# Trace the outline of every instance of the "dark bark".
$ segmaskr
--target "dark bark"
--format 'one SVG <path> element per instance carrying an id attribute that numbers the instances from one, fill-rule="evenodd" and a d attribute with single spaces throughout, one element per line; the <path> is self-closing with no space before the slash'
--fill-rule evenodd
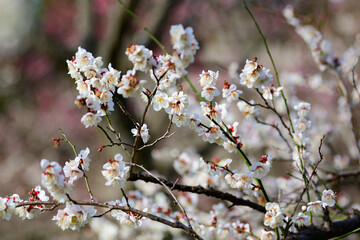
<path id="1" fill-rule="evenodd" d="M 260 212 L 264 213 L 266 212 L 265 207 L 251 201 L 233 195 L 229 193 L 223 192 L 215 189 L 211 187 L 210 188 L 206 188 L 199 186 L 192 186 L 177 184 L 160 177 L 158 177 L 162 182 L 172 190 L 176 190 L 184 192 L 190 192 L 199 194 L 203 194 L 207 196 L 212 197 L 231 202 L 233 205 L 237 205 L 246 206 L 254 209 Z M 154 183 L 159 184 L 158 180 L 157 180 L 149 174 L 141 172 L 135 172 L 129 180 L 130 181 L 142 180 L 146 182 L 150 182 Z"/>
<path id="2" fill-rule="evenodd" d="M 330 230 L 327 230 L 319 228 L 314 226 L 310 226 L 302 229 L 297 233 L 293 233 L 289 235 L 286 239 L 289 240 L 324 240 L 343 235 L 352 231 L 358 228 L 360 228 L 360 216 L 359 212 L 355 212 L 355 215 L 348 219 L 342 221 L 334 222 L 331 225 L 331 226 Z"/>

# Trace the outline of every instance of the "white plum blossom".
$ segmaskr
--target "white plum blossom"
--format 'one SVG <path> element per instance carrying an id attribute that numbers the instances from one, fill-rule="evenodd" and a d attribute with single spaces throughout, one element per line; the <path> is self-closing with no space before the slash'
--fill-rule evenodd
<path id="1" fill-rule="evenodd" d="M 292 218 L 293 223 L 299 227 L 305 226 L 305 225 L 309 224 L 310 218 L 310 216 L 303 214 L 305 213 L 300 212 L 300 213 Z"/>
<path id="2" fill-rule="evenodd" d="M 161 55 L 155 58 L 157 63 L 156 68 L 149 71 L 151 79 L 155 82 L 159 82 L 159 90 L 164 91 L 168 90 L 170 88 L 175 86 L 177 80 L 181 78 L 186 72 L 183 67 L 181 62 L 181 66 L 175 64 L 177 63 L 172 56 L 167 54 L 168 55 Z"/>
<path id="3" fill-rule="evenodd" d="M 263 229 L 261 232 L 261 234 L 260 239 L 263 240 L 276 240 L 276 233 L 272 231 L 268 231 Z"/>
<path id="4" fill-rule="evenodd" d="M 136 228 L 137 228 L 141 225 L 142 221 L 141 222 L 141 217 L 135 213 L 131 212 L 125 212 L 121 210 L 113 210 L 110 215 L 120 222 L 120 224 L 125 224 L 123 225 L 130 226 Z M 125 198 L 122 198 L 122 201 L 119 200 L 113 201 L 108 202 L 108 205 L 123 207 L 127 207 L 129 205 L 130 207 L 134 207 L 134 202 L 132 201 L 127 202 Z"/>
<path id="5" fill-rule="evenodd" d="M 283 88 L 284 87 L 280 87 L 276 88 L 272 86 L 262 86 L 262 97 L 263 95 L 264 99 L 269 100 L 273 100 L 274 97 L 278 97 L 279 96 L 281 91 Z"/>
<path id="6" fill-rule="evenodd" d="M 72 204 L 68 202 L 66 202 L 66 206 L 63 210 L 58 210 L 56 217 L 55 215 L 52 220 L 56 221 L 56 224 L 63 230 L 70 229 L 79 231 L 81 227 L 85 225 L 90 221 L 91 217 L 95 215 L 96 211 L 94 207 L 91 207 L 87 212 L 78 205 Z"/>
<path id="7" fill-rule="evenodd" d="M 322 194 L 322 197 L 323 207 L 330 206 L 328 207 L 333 207 L 335 204 L 335 200 L 336 196 L 334 192 L 330 189 L 328 190 L 324 190 Z"/>
<path id="8" fill-rule="evenodd" d="M 89 158 L 90 149 L 88 147 L 84 150 L 81 150 L 77 157 L 76 157 L 74 161 L 77 161 L 81 166 L 83 169 L 84 170 L 89 171 L 89 165 L 91 161 L 90 156 Z"/>
<path id="9" fill-rule="evenodd" d="M 200 85 L 201 87 L 210 86 L 215 86 L 218 80 L 219 74 L 219 72 L 214 72 L 210 70 L 205 71 L 203 70 L 201 74 L 199 75 L 200 77 L 200 81 L 199 79 Z"/>
<path id="10" fill-rule="evenodd" d="M 152 100 L 153 107 L 155 111 L 158 111 L 162 109 L 163 107 L 164 109 L 168 108 L 169 104 L 168 99 L 168 95 L 165 93 L 158 90 Z"/>
<path id="11" fill-rule="evenodd" d="M 82 177 L 83 177 L 83 170 L 82 172 L 79 168 L 79 162 L 75 161 L 76 160 L 72 160 L 68 162 L 65 162 L 65 166 L 63 167 L 64 175 L 69 178 L 69 183 L 72 184 L 73 184 L 74 181 Z"/>
<path id="12" fill-rule="evenodd" d="M 186 93 L 185 95 L 183 91 L 177 91 L 172 94 L 171 97 L 168 98 L 169 106 L 166 110 L 168 114 L 179 114 L 184 113 L 185 109 L 187 108 L 188 102 L 188 96 Z"/>
<path id="13" fill-rule="evenodd" d="M 258 114 L 258 109 L 253 106 L 250 105 L 242 101 L 241 101 L 237 103 L 237 105 L 239 109 L 247 119 L 249 119 L 257 116 Z M 248 102 L 251 104 L 254 104 L 254 101 L 252 100 Z"/>
<path id="14" fill-rule="evenodd" d="M 305 132 L 311 129 L 312 123 L 310 120 L 306 120 L 308 119 L 302 117 L 302 118 L 295 119 L 295 129 L 300 132 Z"/>
<path id="15" fill-rule="evenodd" d="M 261 89 L 262 86 L 267 86 L 270 81 L 271 83 L 272 79 L 272 75 L 268 73 L 270 70 L 258 64 L 257 63 L 256 61 L 246 60 L 246 63 L 240 75 L 240 84 L 245 85 L 249 88 L 254 88 Z"/>
<path id="16" fill-rule="evenodd" d="M 46 159 L 42 159 L 40 164 L 43 170 L 42 173 L 42 185 L 46 187 L 48 191 L 52 196 L 52 197 L 60 202 L 64 202 L 67 198 L 66 193 L 69 193 L 71 189 L 71 185 L 66 181 L 64 176 L 62 173 L 62 169 L 60 165 L 56 162 L 51 162 L 51 163 L 47 160 Z"/>
<path id="17" fill-rule="evenodd" d="M 306 102 L 300 102 L 300 103 L 294 106 L 294 109 L 298 111 L 298 116 L 301 117 L 305 118 L 306 117 L 310 114 L 311 108 L 311 104 Z"/>
<path id="18" fill-rule="evenodd" d="M 81 119 L 81 121 L 85 126 L 87 128 L 89 127 L 98 125 L 98 123 L 100 123 L 102 119 L 101 120 L 101 116 L 104 116 L 104 112 L 102 110 L 98 110 L 96 113 L 90 112 L 86 113 Z"/>
<path id="19" fill-rule="evenodd" d="M 225 179 L 228 185 L 230 185 L 231 188 L 235 188 L 243 190 L 249 187 L 252 181 L 251 172 L 249 171 L 244 172 L 246 173 L 241 173 L 227 174 L 225 177 Z"/>
<path id="20" fill-rule="evenodd" d="M 121 73 L 115 69 L 109 63 L 108 68 L 102 68 L 103 64 L 101 57 L 94 58 L 91 53 L 80 47 L 79 47 L 72 61 L 67 61 L 69 72 L 68 72 L 75 81 L 79 94 L 75 102 L 79 107 L 86 106 L 88 112 L 82 117 L 81 121 L 86 127 L 95 126 L 100 122 L 102 116 L 106 115 L 106 112 L 113 111 L 114 102 L 112 100 L 112 94 L 119 81 L 120 75 Z"/>
<path id="21" fill-rule="evenodd" d="M 140 136 L 145 144 L 146 143 L 147 143 L 150 137 L 148 127 L 147 129 L 147 124 L 143 124 L 141 127 L 140 132 Z M 131 131 L 133 135 L 134 136 L 138 136 L 139 134 L 138 129 L 136 128 L 132 129 Z"/>
<path id="22" fill-rule="evenodd" d="M 264 218 L 264 225 L 272 228 L 276 228 L 277 227 L 281 224 L 284 217 L 282 214 L 282 210 L 280 208 L 279 204 L 270 202 L 268 202 L 265 207 L 267 211 Z"/>
<path id="23" fill-rule="evenodd" d="M 122 161 L 123 157 L 121 154 L 116 154 L 113 159 L 110 160 L 110 161 L 103 165 L 102 175 L 104 176 L 107 181 L 105 184 L 107 186 L 113 186 L 119 188 L 123 188 L 129 175 L 129 173 L 130 167 L 126 166 L 124 162 Z"/>
<path id="24" fill-rule="evenodd" d="M 215 98 L 213 97 L 220 95 L 220 91 L 214 86 L 205 86 L 202 91 L 201 94 L 201 96 L 205 98 L 206 100 L 211 101 Z"/>
<path id="25" fill-rule="evenodd" d="M 177 159 L 176 158 L 173 165 L 176 172 L 177 172 L 182 175 L 189 173 L 196 173 L 198 170 L 199 166 L 198 161 L 194 161 L 194 159 L 192 159 L 191 155 L 186 152 L 184 152 L 179 155 Z"/>
<path id="26" fill-rule="evenodd" d="M 0 217 L 7 220 L 8 221 L 10 220 L 13 212 L 14 212 L 16 204 L 14 202 L 13 198 L 9 197 L 3 198 L 0 197 Z"/>
<path id="27" fill-rule="evenodd" d="M 128 70 L 126 74 L 121 77 L 121 80 L 118 85 L 117 93 L 125 98 L 131 97 L 135 95 L 141 88 L 142 85 L 146 83 L 146 80 L 138 80 L 136 73 L 134 70 Z"/>
<path id="28" fill-rule="evenodd" d="M 309 212 L 311 212 L 318 215 L 322 214 L 322 208 L 323 208 L 322 206 L 323 202 L 321 201 L 313 201 L 315 202 L 310 202 L 306 205 L 308 205 L 307 210 Z"/>
<path id="29" fill-rule="evenodd" d="M 175 51 L 173 56 L 175 61 L 175 65 L 182 65 L 183 68 L 185 68 L 191 63 L 194 61 L 194 56 L 199 47 L 198 43 L 193 33 L 193 29 L 191 27 L 187 27 L 186 29 L 180 24 L 178 25 L 173 25 L 170 29 L 171 41 L 173 45 L 173 48 Z"/>
<path id="30" fill-rule="evenodd" d="M 231 84 L 231 85 L 225 81 L 224 86 L 222 90 L 222 96 L 228 101 L 226 102 L 231 102 L 237 100 L 238 100 L 239 95 L 243 93 L 241 90 L 237 90 L 235 84 Z"/>
<path id="31" fill-rule="evenodd" d="M 156 64 L 154 59 L 152 57 L 153 52 L 145 47 L 146 46 L 140 45 L 136 45 L 132 44 L 131 46 L 126 49 L 126 54 L 131 62 L 133 63 L 134 67 L 135 68 L 132 69 L 141 71 L 146 72 L 152 68 L 152 66 Z"/>

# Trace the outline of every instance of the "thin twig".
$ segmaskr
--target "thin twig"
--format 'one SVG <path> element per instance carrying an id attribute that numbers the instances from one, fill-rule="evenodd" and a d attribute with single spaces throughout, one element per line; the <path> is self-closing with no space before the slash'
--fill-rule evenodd
<path id="1" fill-rule="evenodd" d="M 288 141 L 283 135 L 281 131 L 277 125 L 269 123 L 267 123 L 263 121 L 262 121 L 257 117 L 255 117 L 255 119 L 258 123 L 263 125 L 270 126 L 276 130 L 279 134 L 279 135 L 284 142 L 286 143 L 290 153 L 291 151 L 292 153 L 292 148 L 289 142 Z"/>
<path id="2" fill-rule="evenodd" d="M 189 219 L 185 210 L 177 199 L 174 195 L 169 187 L 167 186 L 158 178 L 145 168 L 143 166 L 136 164 L 133 163 L 133 165 L 138 167 L 142 169 L 147 173 L 158 181 L 168 192 L 174 200 L 175 202 L 179 207 L 183 213 L 188 224 L 188 227 L 192 229 L 193 229 Z"/>
<path id="3" fill-rule="evenodd" d="M 168 138 L 172 136 L 175 132 L 171 133 L 170 134 L 170 130 L 172 125 L 172 120 L 173 116 L 171 116 L 171 118 L 169 122 L 169 124 L 165 133 L 160 137 L 156 139 L 153 143 L 147 144 L 139 148 L 138 147 L 138 151 L 140 151 L 144 149 L 145 148 L 151 147 L 153 146 L 162 140 Z"/>
<path id="4" fill-rule="evenodd" d="M 322 161 L 323 159 L 323 155 L 321 152 L 321 148 L 325 137 L 324 135 L 320 141 L 319 150 L 320 159 L 319 160 L 314 167 L 312 172 L 307 180 L 307 183 L 302 192 L 298 198 L 297 203 L 294 209 L 292 215 L 288 218 L 291 219 L 293 217 L 297 209 L 302 201 L 302 199 L 304 195 L 307 191 L 310 186 L 312 177 L 317 174 L 316 173 L 317 168 Z M 291 221 L 288 221 L 285 228 L 284 239 L 285 239 L 288 233 L 289 229 L 291 225 Z"/>

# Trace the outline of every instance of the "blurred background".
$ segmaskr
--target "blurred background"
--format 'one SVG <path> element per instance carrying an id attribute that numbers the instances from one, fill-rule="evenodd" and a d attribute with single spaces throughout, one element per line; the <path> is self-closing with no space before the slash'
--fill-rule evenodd
<path id="1" fill-rule="evenodd" d="M 41 182 L 40 160 L 44 158 L 61 163 L 74 158 L 70 147 L 62 143 L 59 148 L 54 148 L 52 138 L 60 137 L 58 129 L 62 129 L 79 150 L 89 147 L 93 161 L 91 166 L 90 181 L 99 201 L 109 201 L 119 197 L 121 193 L 103 193 L 104 180 L 99 170 L 103 164 L 119 150 L 110 148 L 100 153 L 96 152 L 97 146 L 108 143 L 105 137 L 97 128 L 86 128 L 79 122 L 85 110 L 77 108 L 74 103 L 77 93 L 73 79 L 68 75 L 66 60 L 72 58 L 79 45 L 97 56 L 103 56 L 104 66 L 111 62 L 113 67 L 124 72 L 133 67 L 124 53 L 129 44 L 143 44 L 157 55 L 161 54 L 160 50 L 129 14 L 124 11 L 116 0 L 0 0 L 0 183 L 0 196 L 5 197 L 16 193 L 26 200 L 28 191 Z M 220 79 L 232 82 L 228 67 L 233 63 L 239 63 L 240 70 L 247 59 L 258 57 L 258 61 L 274 73 L 262 41 L 240 0 L 130 0 L 125 2 L 139 17 L 156 37 L 170 50 L 169 30 L 171 25 L 180 23 L 193 28 L 200 47 L 193 64 L 189 67 L 189 77 L 198 87 L 198 75 L 204 70 L 220 71 Z M 327 0 L 311 1 L 261 0 L 247 1 L 267 39 L 279 72 L 285 76 L 280 80 L 286 85 L 286 72 L 296 72 L 306 79 L 320 73 L 307 46 L 282 16 L 282 9 L 291 1 L 299 18 L 305 23 L 317 27 L 333 44 L 333 51 L 340 56 L 354 41 L 360 30 L 360 2 L 356 0 Z M 34 221 L 21 221 L 15 215 L 11 221 L 0 220 L 0 239 L 61 239 L 65 237 L 72 239 L 98 239 L 97 235 L 87 227 L 79 232 L 63 232 L 50 220 L 53 213 L 44 213 Z M 176 136 L 157 147 L 168 149 L 176 148 L 180 152 L 192 146 L 197 148 L 202 155 L 214 156 L 216 149 L 204 143 L 192 132 L 175 128 Z M 298 91 L 300 99 L 315 103 L 327 106 L 329 121 L 337 119 L 337 91 L 323 93 L 317 96 L 305 86 Z M 152 110 L 149 119 L 150 133 L 153 137 L 162 135 L 167 124 L 167 115 L 161 112 L 157 118 Z M 151 168 L 163 166 L 157 170 L 162 174 L 173 173 L 171 160 L 166 165 L 153 163 L 149 151 L 139 156 L 139 161 Z M 129 128 L 125 118 L 119 113 L 114 112 L 111 117 L 117 129 Z M 126 105 L 135 116 L 141 112 L 136 101 L 125 101 Z M 86 188 L 79 182 L 80 191 L 73 194 L 75 199 L 87 198 Z M 321 74 L 322 82 L 333 81 L 329 75 Z M 256 149 L 246 149 L 257 157 L 262 154 Z M 130 139 L 130 130 L 120 131 L 126 139 Z M 160 149 L 154 157 L 161 155 Z M 344 141 L 334 140 L 335 144 Z M 349 163 L 358 166 L 358 162 Z"/>

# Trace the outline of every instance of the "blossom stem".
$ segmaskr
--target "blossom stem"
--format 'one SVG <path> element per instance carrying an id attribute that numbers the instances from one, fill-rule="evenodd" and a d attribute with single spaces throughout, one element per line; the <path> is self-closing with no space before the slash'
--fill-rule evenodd
<path id="1" fill-rule="evenodd" d="M 125 10 L 136 20 L 143 29 L 150 37 L 161 49 L 164 53 L 168 53 L 167 52 L 164 46 L 160 42 L 151 32 L 144 24 L 139 18 L 132 10 L 128 8 L 126 4 L 122 3 L 124 2 L 120 0 L 118 0 L 119 3 L 123 8 Z"/>
<path id="2" fill-rule="evenodd" d="M 267 43 L 267 41 L 260 28 L 255 18 L 250 9 L 249 9 L 245 0 L 242 0 L 243 3 L 245 7 L 245 9 L 248 13 L 253 21 L 263 41 L 269 57 L 272 64 L 273 68 L 274 69 L 278 85 L 278 87 L 281 87 L 282 86 L 280 81 L 277 69 L 271 53 Z M 285 95 L 283 90 L 281 89 L 280 91 L 284 102 L 289 120 L 291 128 L 293 133 L 295 132 L 293 124 L 291 119 L 290 112 Z"/>
<path id="3" fill-rule="evenodd" d="M 85 172 L 80 164 L 78 168 L 82 171 L 85 181 L 86 185 L 90 198 L 92 202 L 96 200 L 95 199 L 92 193 L 88 179 L 88 178 Z M 74 144 L 70 143 L 72 142 L 70 141 L 62 130 L 62 129 L 59 128 L 59 132 L 61 133 L 64 138 L 63 140 L 70 145 L 75 155 L 76 158 L 78 155 Z"/>

